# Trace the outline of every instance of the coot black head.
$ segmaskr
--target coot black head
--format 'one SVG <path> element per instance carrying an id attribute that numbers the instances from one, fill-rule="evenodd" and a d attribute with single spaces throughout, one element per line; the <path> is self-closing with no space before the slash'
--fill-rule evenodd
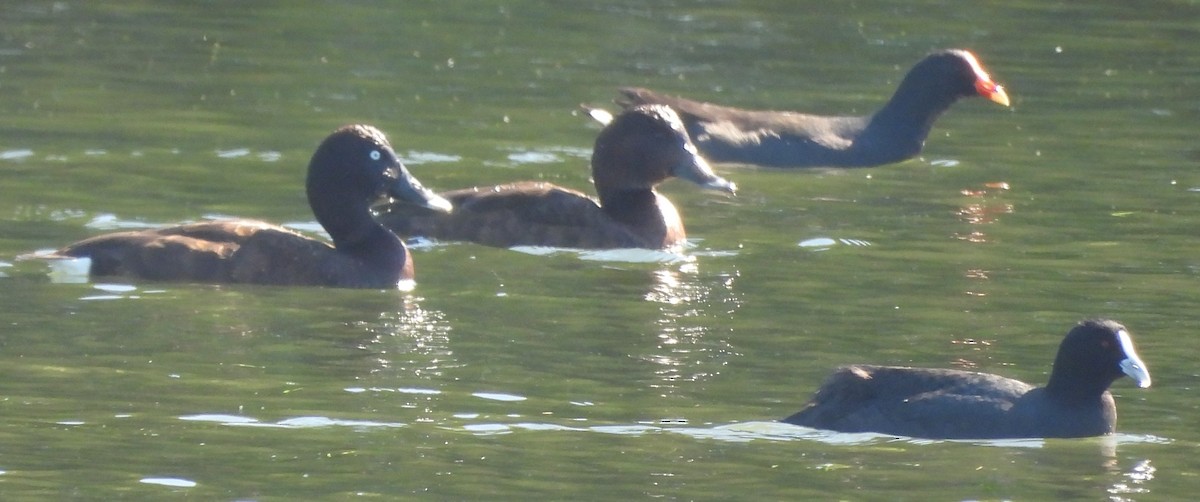
<path id="1" fill-rule="evenodd" d="M 1151 386 L 1151 378 L 1147 368 L 1136 352 L 1129 331 L 1122 325 L 1114 321 L 1100 319 L 1083 321 L 1071 330 L 1061 343 L 1056 356 L 1049 381 L 1046 386 L 1047 392 L 1068 400 L 1077 399 L 1088 399 L 1101 394 L 1116 380 L 1124 375 L 1130 377 L 1138 387 L 1145 388 Z"/>

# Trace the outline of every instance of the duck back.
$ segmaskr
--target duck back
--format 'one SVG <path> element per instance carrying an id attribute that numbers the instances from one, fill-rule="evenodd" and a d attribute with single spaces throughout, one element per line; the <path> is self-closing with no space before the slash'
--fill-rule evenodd
<path id="1" fill-rule="evenodd" d="M 623 248 L 665 248 L 683 239 L 682 223 L 672 205 L 668 207 L 674 218 L 671 224 L 660 223 L 664 230 L 644 230 L 640 228 L 668 218 L 656 207 L 653 212 L 641 215 L 636 226 L 622 224 L 601 208 L 597 201 L 581 192 L 543 182 L 520 182 L 493 187 L 471 188 L 439 193 L 454 205 L 455 211 L 449 214 L 440 214 L 412 207 L 394 207 L 379 215 L 378 220 L 402 236 L 424 236 L 440 240 L 469 241 L 496 247 L 535 246 L 588 249 Z"/>

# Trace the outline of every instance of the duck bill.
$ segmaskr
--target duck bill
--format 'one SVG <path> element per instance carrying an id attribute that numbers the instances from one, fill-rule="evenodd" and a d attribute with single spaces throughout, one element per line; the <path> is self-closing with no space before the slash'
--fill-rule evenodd
<path id="1" fill-rule="evenodd" d="M 399 174 L 388 188 L 388 196 L 398 201 L 422 207 L 442 213 L 451 213 L 453 208 L 449 201 L 426 188 L 401 165 L 398 169 Z"/>
<path id="2" fill-rule="evenodd" d="M 1126 357 L 1119 364 L 1121 371 L 1126 375 L 1133 379 L 1136 385 L 1140 388 L 1146 388 L 1151 386 L 1151 376 L 1145 363 L 1140 359 L 1133 346 L 1131 338 L 1127 332 L 1123 330 L 1118 333 L 1119 340 Z"/>
<path id="3" fill-rule="evenodd" d="M 1008 96 L 1003 87 L 988 79 L 977 79 L 975 86 L 976 92 L 981 96 L 1001 105 L 1006 106 L 1010 106 L 1010 101 Z"/>
<path id="4" fill-rule="evenodd" d="M 689 153 L 686 160 L 678 165 L 673 169 L 673 175 L 696 184 L 705 189 L 722 191 L 731 194 L 736 193 L 736 185 L 729 181 L 715 174 L 706 159 L 700 155 L 694 145 L 688 144 L 686 149 Z"/>

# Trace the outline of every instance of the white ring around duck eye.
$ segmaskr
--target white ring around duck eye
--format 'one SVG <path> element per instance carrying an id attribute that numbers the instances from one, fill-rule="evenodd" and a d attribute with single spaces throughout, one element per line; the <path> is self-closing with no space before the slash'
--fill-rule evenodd
<path id="1" fill-rule="evenodd" d="M 377 150 L 372 150 L 369 155 L 372 160 L 380 160 L 381 156 L 381 153 Z"/>

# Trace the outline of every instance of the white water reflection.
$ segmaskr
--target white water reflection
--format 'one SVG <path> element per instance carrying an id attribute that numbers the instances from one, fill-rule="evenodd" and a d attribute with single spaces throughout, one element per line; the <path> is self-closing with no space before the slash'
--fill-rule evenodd
<path id="1" fill-rule="evenodd" d="M 263 421 L 253 417 L 238 415 L 214 414 L 196 414 L 180 416 L 179 420 L 191 422 L 209 422 L 229 426 L 292 429 L 302 429 L 336 427 L 348 427 L 357 429 L 382 427 L 387 428 L 405 427 L 407 424 L 395 422 L 386 422 L 362 420 L 349 420 L 318 416 L 306 416 L 294 417 L 273 421 Z"/>
<path id="2" fill-rule="evenodd" d="M 659 366 L 654 371 L 661 383 L 651 386 L 669 393 L 680 382 L 698 382 L 716 376 L 732 357 L 740 355 L 724 337 L 729 333 L 719 327 L 730 319 L 742 304 L 741 296 L 735 292 L 737 272 L 713 276 L 701 275 L 698 263 L 690 262 L 675 268 L 663 268 L 652 272 L 653 283 L 643 299 L 659 305 L 660 316 L 656 322 L 657 343 L 651 352 L 638 355 L 639 358 Z"/>
<path id="3" fill-rule="evenodd" d="M 815 237 L 800 241 L 798 244 L 799 247 L 814 251 L 825 251 L 837 246 L 842 245 L 856 247 L 868 247 L 873 245 L 870 241 L 862 239 L 852 238 Z"/>
<path id="4" fill-rule="evenodd" d="M 446 322 L 444 312 L 423 308 L 419 297 L 406 295 L 399 309 L 381 312 L 377 320 L 358 324 L 370 335 L 360 347 L 373 353 L 372 374 L 381 374 L 383 378 L 395 378 L 395 374 L 407 374 L 425 379 L 441 375 L 446 368 L 463 366 L 455 358 L 450 345 L 451 326 Z"/>
<path id="5" fill-rule="evenodd" d="M 581 159 L 590 159 L 592 149 L 567 146 L 558 146 L 556 147 L 545 147 L 533 149 L 515 148 L 507 155 L 507 159 L 511 165 L 546 164 L 563 162 L 570 158 Z"/>
<path id="6" fill-rule="evenodd" d="M 1000 439 L 992 440 L 937 440 L 914 438 L 868 432 L 858 433 L 844 433 L 808 428 L 775 421 L 753 421 L 713 426 L 688 426 L 684 420 L 678 425 L 671 425 L 672 420 L 626 424 L 584 425 L 569 425 L 539 422 L 485 423 L 465 425 L 464 430 L 490 430 L 581 431 L 632 436 L 652 434 L 678 434 L 699 439 L 711 439 L 730 442 L 769 441 L 814 441 L 831 445 L 862 445 L 903 443 L 918 446 L 927 446 L 951 443 L 1009 449 L 1045 449 L 1051 440 L 1054 444 L 1091 443 L 1097 445 L 1103 458 L 1111 458 L 1117 447 L 1146 444 L 1171 444 L 1173 440 L 1150 435 L 1123 434 L 1086 438 L 1048 440 L 1037 438 Z M 1140 460 L 1124 476 L 1132 484 L 1142 484 L 1154 478 L 1155 470 L 1148 460 Z"/>
<path id="7" fill-rule="evenodd" d="M 187 479 L 163 477 L 147 477 L 141 479 L 140 482 L 144 484 L 148 484 L 165 486 L 179 488 L 189 488 L 197 486 L 197 482 Z"/>
<path id="8" fill-rule="evenodd" d="M 12 150 L 0 151 L 0 160 L 6 160 L 15 161 L 24 160 L 34 155 L 34 151 L 29 149 L 16 149 Z"/>
<path id="9" fill-rule="evenodd" d="M 476 392 L 471 395 L 476 397 L 495 401 L 510 402 L 516 402 L 525 401 L 527 398 L 523 396 L 512 394 L 497 392 Z"/>
<path id="10" fill-rule="evenodd" d="M 367 372 L 355 377 L 355 384 L 343 388 L 348 393 L 378 396 L 392 405 L 403 408 L 429 411 L 435 409 L 442 392 L 432 383 L 448 369 L 464 366 L 457 359 L 450 345 L 451 328 L 443 312 L 426 308 L 421 305 L 423 298 L 405 294 L 399 307 L 380 312 L 376 320 L 356 322 L 357 326 L 368 334 L 358 346 L 368 353 Z M 397 386 L 396 382 L 403 382 L 404 386 Z"/>
<path id="11" fill-rule="evenodd" d="M 982 226 L 997 222 L 1003 216 L 1014 213 L 1014 205 L 1004 201 L 1003 196 L 1011 188 L 1007 182 L 988 182 L 981 187 L 960 189 L 960 194 L 968 199 L 958 209 L 958 216 L 959 220 L 970 225 L 970 231 L 955 234 L 954 238 L 973 243 L 985 243 L 991 241 Z"/>
<path id="12" fill-rule="evenodd" d="M 574 254 L 582 260 L 608 262 L 631 263 L 659 263 L 668 264 L 694 262 L 697 257 L 675 251 L 642 249 L 631 248 L 592 250 L 543 246 L 513 246 L 511 250 L 536 256 L 547 256 L 561 254 Z"/>
<path id="13" fill-rule="evenodd" d="M 1127 497 L 1127 495 L 1142 495 L 1150 492 L 1146 485 L 1155 479 L 1156 468 L 1152 466 L 1150 459 L 1144 459 L 1137 462 L 1129 471 L 1122 473 L 1124 480 L 1113 484 L 1107 491 L 1111 494 L 1110 500 L 1115 501 L 1131 501 L 1136 499 Z"/>
<path id="14" fill-rule="evenodd" d="M 403 162 L 408 165 L 417 165 L 429 163 L 454 162 L 461 160 L 461 156 L 456 155 L 421 151 L 409 150 L 401 156 Z"/>

